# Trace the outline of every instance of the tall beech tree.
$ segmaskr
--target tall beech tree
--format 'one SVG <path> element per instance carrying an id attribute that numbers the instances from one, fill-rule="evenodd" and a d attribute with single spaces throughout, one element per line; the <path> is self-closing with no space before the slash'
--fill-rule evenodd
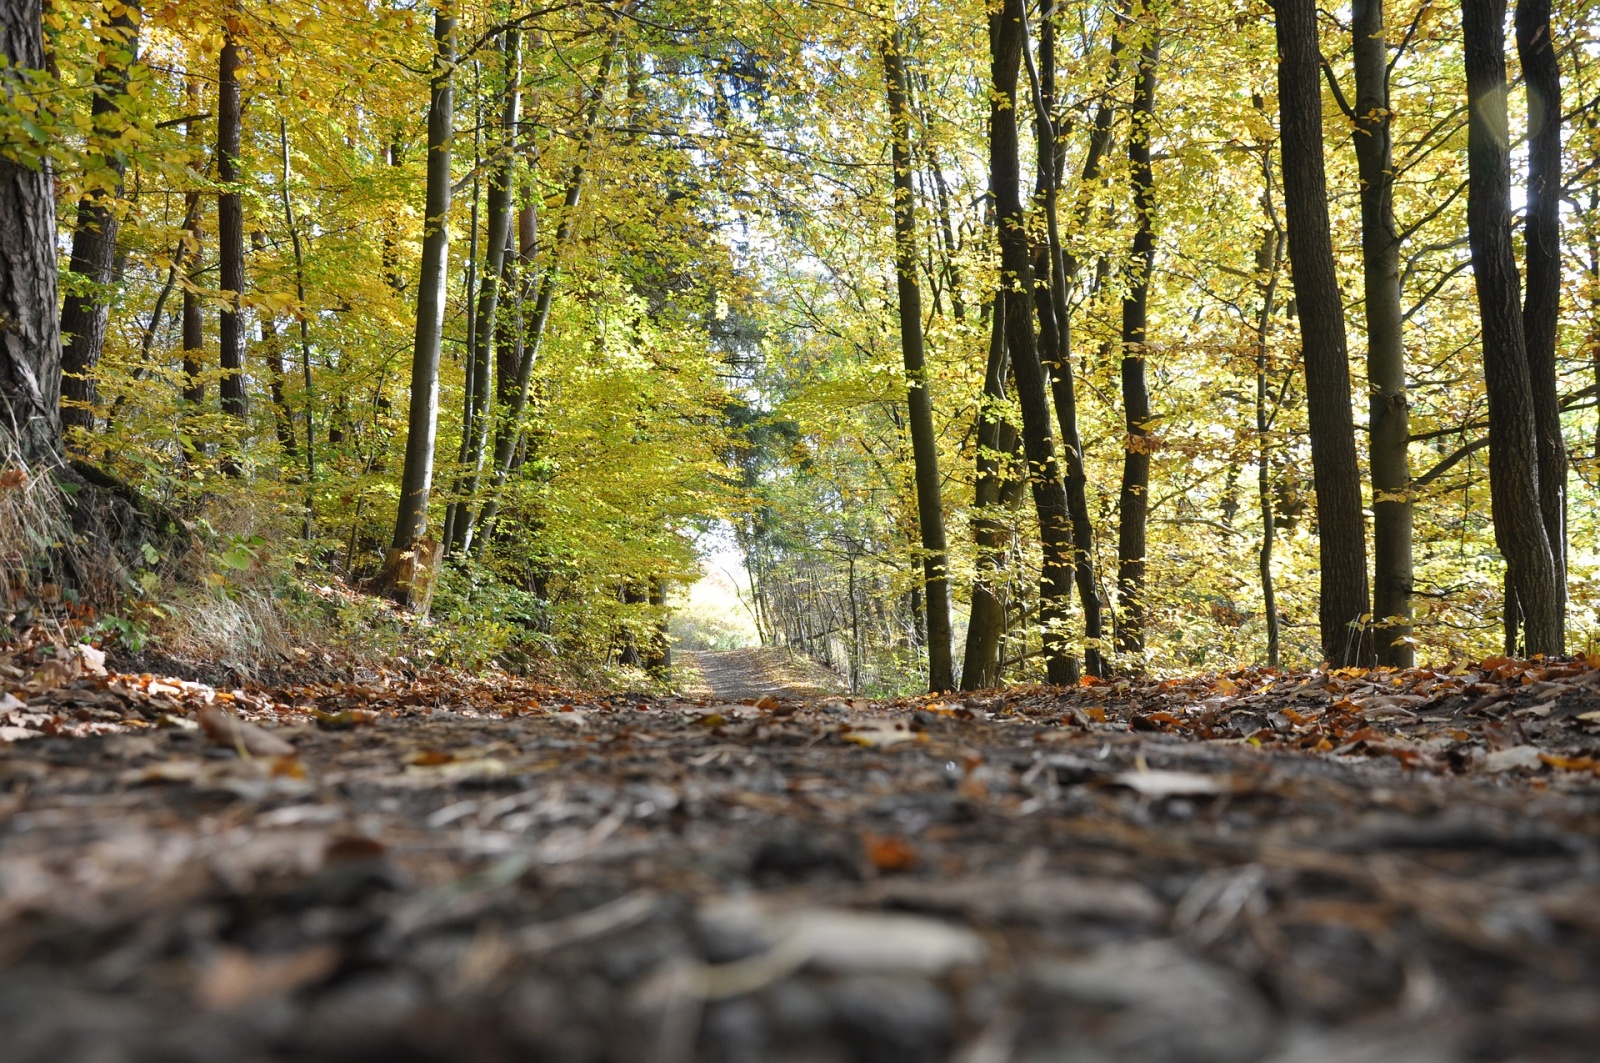
<path id="1" fill-rule="evenodd" d="M 1284 207 L 1290 260 L 1300 322 L 1319 537 L 1320 579 L 1319 621 L 1323 655 L 1335 665 L 1363 665 L 1370 657 L 1368 582 L 1359 466 L 1356 453 L 1343 306 L 1335 270 L 1329 219 L 1323 145 L 1320 57 L 1315 0 L 1275 0 Z"/>
<path id="2" fill-rule="evenodd" d="M 65 342 L 62 358 L 63 425 L 92 431 L 95 423 L 95 375 L 103 350 L 109 313 L 108 292 L 112 284 L 120 219 L 118 201 L 122 196 L 127 154 L 120 140 L 130 127 L 122 111 L 127 99 L 129 69 L 137 60 L 141 10 L 136 0 L 129 0 L 110 16 L 100 36 L 103 58 L 95 76 L 91 109 L 91 150 L 87 162 L 93 188 L 79 198 L 69 267 L 82 287 L 69 293 L 64 301 L 60 326 Z"/>
<path id="3" fill-rule="evenodd" d="M 1005 463 L 1018 443 L 1015 427 L 1003 417 L 1008 362 L 1006 344 L 1006 288 L 997 289 L 990 313 L 990 339 L 982 394 L 978 404 L 976 432 L 977 449 L 973 528 L 976 549 L 975 568 L 961 682 L 964 692 L 996 687 L 1001 679 L 1001 646 L 1005 628 L 1005 607 L 1001 587 L 1006 551 L 1000 514 L 1008 489 L 1021 485 L 1006 475 Z"/>
<path id="4" fill-rule="evenodd" d="M 1517 49 L 1527 93 L 1528 151 L 1525 224 L 1526 287 L 1523 306 L 1523 329 L 1534 409 L 1540 483 L 1540 507 L 1553 556 L 1561 638 L 1565 642 L 1568 461 L 1562 431 L 1556 360 L 1561 288 L 1560 203 L 1563 193 L 1561 129 L 1562 125 L 1560 68 L 1551 27 L 1551 0 L 1517 0 L 1514 17 Z"/>
<path id="5" fill-rule="evenodd" d="M 954 689 L 947 550 L 933 409 L 924 345 L 921 294 L 917 279 L 919 264 L 916 236 L 915 190 L 911 146 L 911 122 L 902 49 L 903 35 L 898 26 L 882 43 L 890 126 L 896 275 L 901 348 L 906 375 L 909 431 L 912 443 L 918 519 L 923 559 L 930 690 L 938 692 Z"/>
<path id="6" fill-rule="evenodd" d="M 1472 264 L 1481 321 L 1483 361 L 1489 411 L 1490 484 L 1496 542 L 1506 563 L 1508 591 L 1507 632 L 1507 650 L 1517 649 L 1516 615 L 1520 613 L 1526 652 L 1556 654 L 1564 652 L 1562 609 L 1557 567 L 1542 508 L 1537 419 L 1512 239 L 1510 199 L 1510 147 L 1504 36 L 1505 0 L 1462 0 L 1469 125 L 1468 152 L 1469 182 L 1467 215 Z"/>
<path id="7" fill-rule="evenodd" d="M 1119 503 L 1117 648 L 1136 669 L 1142 667 L 1145 644 L 1145 581 L 1152 414 L 1146 374 L 1148 303 L 1155 252 L 1152 222 L 1154 198 L 1151 152 L 1159 43 L 1154 26 L 1143 26 L 1128 140 L 1129 171 L 1135 227 L 1127 268 L 1127 288 L 1122 304 L 1121 343 L 1121 380 L 1126 432 Z"/>
<path id="8" fill-rule="evenodd" d="M 1039 610 L 1047 675 L 1053 684 L 1076 681 L 1074 662 L 1068 650 L 1064 629 L 1072 582 L 1073 550 L 1070 519 L 1051 426 L 1051 407 L 1030 314 L 1009 312 L 1005 316 L 1007 344 L 1021 412 L 1023 442 L 1042 548 Z M 1027 38 L 1024 0 L 1006 0 L 989 14 L 992 94 L 989 121 L 990 184 L 995 206 L 1003 284 L 1026 300 L 1035 288 L 1021 195 L 1016 108 L 1018 76 Z"/>
<path id="9" fill-rule="evenodd" d="M 440 5 L 434 19 L 434 50 L 428 114 L 425 223 L 413 350 L 407 441 L 395 531 L 379 582 L 401 605 L 426 606 L 438 545 L 426 537 L 428 505 L 432 482 L 439 401 L 439 371 L 445 309 L 452 190 L 450 169 L 453 125 L 456 17 L 450 4 Z"/>
<path id="10" fill-rule="evenodd" d="M 1400 276 L 1401 237 L 1395 223 L 1389 52 L 1385 39 L 1384 0 L 1355 0 L 1351 25 L 1355 90 L 1353 140 L 1360 178 L 1364 307 L 1367 341 L 1367 371 L 1369 387 L 1369 461 L 1373 501 L 1374 641 L 1379 664 L 1410 668 L 1414 658 L 1410 627 L 1413 571 L 1411 478 L 1408 459 L 1409 431 Z"/>

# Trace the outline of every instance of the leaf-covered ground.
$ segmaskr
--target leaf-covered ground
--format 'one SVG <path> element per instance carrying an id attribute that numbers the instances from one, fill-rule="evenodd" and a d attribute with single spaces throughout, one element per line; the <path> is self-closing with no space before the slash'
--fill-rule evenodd
<path id="1" fill-rule="evenodd" d="M 307 1060 L 920 1061 L 1595 1060 L 1600 1050 L 1600 661 L 1487 663 L 1444 671 L 1232 676 L 877 703 L 770 694 L 759 703 L 552 690 L 520 679 L 358 673 L 350 682 L 235 691 L 143 675 L 102 675 L 93 653 L 50 660 L 18 653 L 1 664 L 0 829 L 0 1058 L 8 1061 Z"/>

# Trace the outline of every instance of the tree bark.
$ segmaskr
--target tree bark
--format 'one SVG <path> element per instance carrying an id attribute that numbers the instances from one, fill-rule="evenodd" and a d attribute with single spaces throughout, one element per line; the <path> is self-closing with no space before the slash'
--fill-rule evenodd
<path id="1" fill-rule="evenodd" d="M 186 192 L 186 216 L 189 220 L 186 239 L 191 260 L 183 290 L 181 314 L 181 343 L 183 367 L 183 398 L 190 415 L 197 414 L 206 400 L 206 386 L 202 375 L 205 368 L 201 358 L 204 345 L 203 309 L 197 288 L 202 274 L 204 227 L 201 214 L 204 200 L 199 191 Z M 200 152 L 200 124 L 198 118 L 185 122 L 186 138 L 191 152 Z M 197 83 L 190 81 L 187 93 L 191 114 L 199 110 L 199 93 Z M 203 447 L 196 443 L 192 450 L 203 454 Z"/>
<path id="2" fill-rule="evenodd" d="M 0 154 L 0 431 L 10 437 L 2 443 L 24 461 L 45 470 L 61 461 L 60 383 L 61 353 L 57 299 L 56 228 L 52 171 L 47 157 L 35 171 Z M 45 63 L 40 7 L 37 0 L 0 4 L 0 39 L 7 68 L 0 72 L 0 83 L 9 92 L 15 69 L 39 70 Z"/>
<path id="3" fill-rule="evenodd" d="M 1467 211 L 1470 249 L 1482 327 L 1483 356 L 1489 408 L 1490 484 L 1496 542 L 1507 563 L 1508 582 L 1523 620 L 1528 653 L 1560 654 L 1564 648 L 1555 559 L 1542 514 L 1535 407 L 1512 240 L 1509 144 L 1504 28 L 1505 0 L 1462 0 L 1469 121 L 1468 156 L 1469 180 Z M 1508 641 L 1514 645 L 1512 609 L 1507 608 Z"/>
<path id="4" fill-rule="evenodd" d="M 1004 474 L 1002 463 L 1016 444 L 1015 431 L 1003 418 L 1000 408 L 1006 399 L 1005 384 L 1008 357 L 1005 342 L 1006 290 L 997 290 L 991 313 L 991 332 L 984 386 L 978 413 L 975 499 L 973 525 L 977 556 L 961 682 L 962 691 L 987 689 L 1000 685 L 1000 649 L 1005 626 L 1005 614 L 1000 585 L 1006 549 L 1002 524 L 997 515 L 1002 505 Z"/>
<path id="5" fill-rule="evenodd" d="M 1562 433 L 1556 367 L 1556 348 L 1561 286 L 1560 201 L 1563 193 L 1561 130 L 1562 125 L 1560 71 L 1551 30 L 1551 0 L 1517 0 L 1514 19 L 1518 53 L 1527 90 L 1528 132 L 1528 170 L 1525 230 L 1526 286 L 1523 308 L 1523 328 L 1534 408 L 1540 482 L 1540 506 L 1554 561 L 1558 620 L 1563 645 L 1565 636 L 1567 520 L 1566 513 L 1568 462 Z"/>
<path id="6" fill-rule="evenodd" d="M 136 61 L 141 12 L 136 0 L 131 0 L 110 20 L 100 39 L 104 59 L 95 77 L 91 117 L 94 129 L 89 167 L 104 167 L 112 176 L 112 187 L 83 194 L 78 203 L 69 270 L 90 285 L 89 289 L 66 296 L 59 325 L 65 340 L 63 352 L 62 418 L 65 429 L 94 430 L 97 395 L 95 375 L 103 350 L 109 312 L 106 291 L 113 282 L 119 220 L 115 202 L 122 197 L 126 162 L 122 150 L 113 143 L 123 131 L 122 104 L 127 94 L 129 67 Z"/>
<path id="7" fill-rule="evenodd" d="M 1122 481 L 1119 498 L 1117 650 L 1136 671 L 1142 669 L 1145 646 L 1145 564 L 1152 418 L 1146 372 L 1148 300 L 1154 253 L 1152 222 L 1154 199 L 1150 152 L 1159 46 L 1153 27 L 1146 27 L 1140 54 L 1128 145 L 1129 167 L 1136 227 L 1129 258 L 1127 292 L 1122 303 L 1121 378 L 1126 430 Z"/>
<path id="8" fill-rule="evenodd" d="M 238 43 L 229 35 L 222 49 L 219 61 L 218 126 L 217 152 L 218 178 L 223 187 L 218 199 L 218 227 L 220 282 L 223 305 L 219 320 L 219 362 L 222 372 L 219 385 L 222 410 L 242 422 L 234 427 L 242 436 L 247 409 L 244 364 L 244 334 L 239 305 L 244 286 L 244 240 L 242 201 L 239 189 L 242 114 L 240 88 L 237 73 L 240 62 Z M 230 455 L 223 467 L 235 476 L 243 470 L 236 456 Z M 243 439 L 231 441 L 230 450 L 241 451 Z"/>
<path id="9" fill-rule="evenodd" d="M 451 144 L 453 133 L 453 71 L 455 64 L 455 18 L 449 6 L 442 6 L 436 14 L 434 30 L 435 47 L 428 124 L 425 224 L 411 378 L 407 441 L 395 533 L 379 585 L 402 605 L 425 608 L 431 584 L 431 571 L 438 545 L 426 539 L 428 504 L 433 472 L 439 393 L 439 367 L 446 296 L 451 194 Z"/>
<path id="10" fill-rule="evenodd" d="M 907 377 L 909 430 L 912 444 L 916 494 L 926 592 L 925 606 L 930 690 L 937 693 L 954 689 L 947 552 L 932 401 L 925 358 L 921 295 L 917 279 L 915 192 L 913 185 L 909 115 L 900 31 L 896 28 L 882 46 L 891 134 L 895 255 L 901 348 Z"/>
<path id="11" fill-rule="evenodd" d="M 1006 313 L 1006 335 L 1023 421 L 1022 433 L 1043 552 L 1040 585 L 1043 650 L 1049 681 L 1060 685 L 1077 679 L 1064 634 L 1065 614 L 1070 597 L 1073 559 L 1070 519 L 1051 428 L 1051 408 L 1030 314 Z M 989 126 L 991 187 L 996 206 L 1003 285 L 1026 301 L 1035 287 L 1021 200 L 1016 101 L 1019 66 L 1026 39 L 1024 0 L 1006 0 L 989 15 L 992 86 Z"/>
<path id="12" fill-rule="evenodd" d="M 1374 639 L 1378 664 L 1408 669 L 1414 662 L 1411 626 L 1413 571 L 1411 478 L 1408 457 L 1409 432 L 1400 278 L 1400 240 L 1394 217 L 1388 51 L 1385 41 L 1383 0 L 1354 0 L 1352 27 L 1355 86 L 1354 146 L 1361 182 L 1363 272 L 1369 394 L 1369 461 L 1373 501 Z"/>
<path id="13" fill-rule="evenodd" d="M 1322 107 L 1317 18 L 1314 0 L 1276 0 L 1282 164 L 1289 251 L 1301 329 L 1319 535 L 1320 581 L 1319 622 L 1324 658 L 1333 665 L 1362 665 L 1369 661 L 1371 640 L 1365 626 L 1369 612 L 1365 536 L 1342 303 L 1332 253 L 1323 152 Z"/>

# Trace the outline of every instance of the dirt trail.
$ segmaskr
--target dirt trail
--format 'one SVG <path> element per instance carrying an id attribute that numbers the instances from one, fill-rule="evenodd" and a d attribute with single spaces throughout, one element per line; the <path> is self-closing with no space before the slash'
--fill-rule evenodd
<path id="1" fill-rule="evenodd" d="M 721 651 L 684 651 L 679 654 L 680 666 L 691 674 L 684 691 L 687 696 L 735 702 L 770 696 L 814 697 L 842 693 L 844 685 L 840 677 L 817 663 L 774 646 Z"/>
<path id="2" fill-rule="evenodd" d="M 336 1061 L 620 1063 L 1446 1063 L 1487 1060 L 1585 1063 L 1600 1040 L 1600 662 L 1505 662 L 1443 672 L 1256 673 L 878 702 L 816 698 L 833 681 L 778 653 L 685 654 L 705 680 L 705 698 L 559 690 L 514 676 L 429 675 L 234 691 L 140 675 L 72 677 L 0 664 L 0 1063 L 332 1063 Z M 220 706 L 250 726 L 219 730 Z M 777 703 L 736 704 L 766 690 Z"/>

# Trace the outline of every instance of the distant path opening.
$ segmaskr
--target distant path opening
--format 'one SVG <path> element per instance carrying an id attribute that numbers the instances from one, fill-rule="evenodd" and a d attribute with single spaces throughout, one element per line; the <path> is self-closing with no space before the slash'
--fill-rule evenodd
<path id="1" fill-rule="evenodd" d="M 844 681 L 822 665 L 782 648 L 765 647 L 718 651 L 680 651 L 679 660 L 685 671 L 690 673 L 683 692 L 690 696 L 734 702 L 770 696 L 814 697 L 842 693 L 846 687 Z"/>

